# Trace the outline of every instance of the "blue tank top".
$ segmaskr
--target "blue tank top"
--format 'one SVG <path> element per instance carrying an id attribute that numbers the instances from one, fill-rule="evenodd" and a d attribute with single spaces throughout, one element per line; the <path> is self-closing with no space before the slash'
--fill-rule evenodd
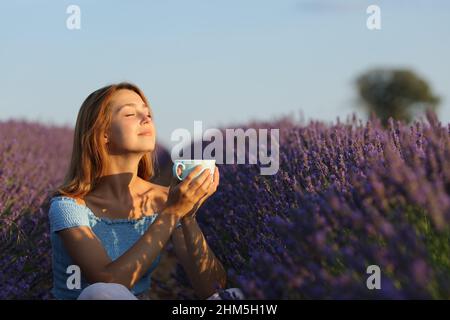
<path id="1" fill-rule="evenodd" d="M 63 229 L 80 226 L 89 226 L 99 239 L 113 262 L 126 251 L 142 236 L 158 215 L 158 213 L 136 219 L 112 219 L 95 216 L 93 212 L 86 206 L 78 204 L 75 199 L 63 196 L 56 196 L 50 199 L 50 206 L 48 214 L 50 225 L 52 253 L 53 285 L 51 292 L 56 299 L 76 299 L 84 288 L 90 285 L 83 276 L 81 271 L 81 284 L 79 289 L 69 289 L 67 282 L 68 278 L 73 274 L 73 269 L 67 268 L 75 264 L 70 257 L 65 248 L 57 232 Z M 133 294 L 138 295 L 149 289 L 151 282 L 151 273 L 157 266 L 161 258 L 161 254 L 159 254 L 150 267 L 138 282 L 130 289 Z M 182 226 L 179 221 L 177 227 Z"/>

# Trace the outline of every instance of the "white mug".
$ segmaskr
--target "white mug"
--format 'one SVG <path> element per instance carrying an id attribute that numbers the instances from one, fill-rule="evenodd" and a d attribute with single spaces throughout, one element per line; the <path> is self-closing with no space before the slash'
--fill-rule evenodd
<path id="1" fill-rule="evenodd" d="M 185 179 L 186 177 L 196 166 L 201 165 L 204 167 L 194 178 L 198 176 L 205 170 L 209 169 L 211 176 L 214 176 L 215 164 L 216 160 L 205 159 L 201 159 L 185 160 L 181 159 L 174 161 L 173 170 L 173 176 L 177 177 L 181 181 Z M 181 167 L 181 175 L 178 174 L 178 168 Z"/>

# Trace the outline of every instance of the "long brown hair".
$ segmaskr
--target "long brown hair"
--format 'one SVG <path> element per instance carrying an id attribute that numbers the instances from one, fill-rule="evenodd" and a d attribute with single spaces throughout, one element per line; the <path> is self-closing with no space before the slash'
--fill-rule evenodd
<path id="1" fill-rule="evenodd" d="M 104 142 L 103 137 L 104 133 L 109 131 L 112 117 L 110 99 L 115 92 L 121 89 L 128 89 L 137 93 L 148 106 L 150 105 L 142 90 L 132 83 L 126 82 L 108 85 L 93 92 L 85 99 L 79 111 L 74 132 L 73 146 L 70 165 L 63 182 L 50 196 L 62 195 L 75 198 L 82 197 L 94 188 L 97 179 L 103 175 L 105 168 L 105 162 L 107 158 L 107 147 Z M 147 181 L 155 175 L 156 157 L 156 149 L 152 152 L 146 153 L 139 162 L 137 175 L 141 178 Z M 153 112 L 150 107 L 150 112 L 153 119 Z"/>

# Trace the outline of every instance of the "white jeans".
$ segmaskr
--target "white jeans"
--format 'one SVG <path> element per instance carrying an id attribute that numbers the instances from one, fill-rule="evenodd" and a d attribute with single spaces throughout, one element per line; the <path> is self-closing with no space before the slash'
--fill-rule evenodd
<path id="1" fill-rule="evenodd" d="M 86 287 L 80 294 L 77 299 L 80 300 L 139 300 L 128 288 L 121 284 L 113 283 L 109 283 L 97 282 Z M 224 290 L 231 294 L 230 295 L 236 299 L 245 299 L 243 294 L 241 290 L 237 288 L 230 288 Z M 222 300 L 217 292 L 215 293 L 205 300 Z"/>
<path id="2" fill-rule="evenodd" d="M 90 285 L 83 289 L 77 299 L 80 300 L 139 300 L 128 288 L 121 284 L 113 283 L 108 283 L 98 282 Z"/>

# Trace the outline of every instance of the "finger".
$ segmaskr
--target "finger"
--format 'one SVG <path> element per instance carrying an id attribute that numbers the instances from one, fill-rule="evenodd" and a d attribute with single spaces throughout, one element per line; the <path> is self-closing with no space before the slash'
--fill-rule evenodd
<path id="1" fill-rule="evenodd" d="M 189 185 L 194 178 L 200 171 L 203 167 L 202 165 L 197 165 L 187 176 L 183 181 L 186 185 Z"/>
<path id="2" fill-rule="evenodd" d="M 209 174 L 204 180 L 201 185 L 197 188 L 197 190 L 195 194 L 198 199 L 200 199 L 207 195 L 212 182 L 210 178 L 208 178 Z"/>
<path id="3" fill-rule="evenodd" d="M 211 195 L 216 192 L 219 184 L 219 181 L 218 176 L 214 178 L 213 182 L 210 186 L 210 188 L 209 192 Z"/>
<path id="4" fill-rule="evenodd" d="M 220 176 L 218 167 L 217 166 L 215 167 L 214 178 L 215 186 L 217 186 L 219 184 Z"/>
<path id="5" fill-rule="evenodd" d="M 202 205 L 206 200 L 208 198 L 208 194 L 204 194 L 204 195 L 200 197 L 197 201 L 198 207 Z"/>
<path id="6" fill-rule="evenodd" d="M 211 179 L 212 183 L 210 187 L 211 188 L 212 188 L 217 185 L 218 179 L 218 168 L 216 167 L 215 166 L 214 171 L 211 175 Z"/>
<path id="7" fill-rule="evenodd" d="M 209 169 L 207 169 L 203 171 L 201 175 L 200 175 L 194 179 L 193 179 L 189 185 L 189 188 L 191 188 L 194 190 L 195 190 L 201 186 L 206 179 L 210 176 L 210 172 Z"/>

